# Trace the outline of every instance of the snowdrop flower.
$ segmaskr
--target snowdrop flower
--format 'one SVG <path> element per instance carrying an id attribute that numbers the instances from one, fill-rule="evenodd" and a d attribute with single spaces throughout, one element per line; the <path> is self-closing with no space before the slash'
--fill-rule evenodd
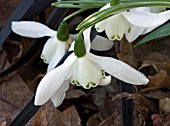
<path id="1" fill-rule="evenodd" d="M 170 11 L 166 11 L 159 13 L 152 13 L 155 12 L 159 12 L 166 8 L 150 7 L 152 8 L 146 7 L 142 7 L 140 8 L 132 9 L 127 12 L 127 11 L 122 12 L 114 15 L 96 24 L 95 27 L 99 33 L 105 30 L 106 34 L 110 40 L 121 40 L 125 33 L 125 35 L 126 39 L 130 42 L 132 42 L 140 35 L 145 34 L 151 31 L 157 27 L 161 25 L 170 19 Z M 110 4 L 108 4 L 103 7 L 99 10 L 103 10 L 110 7 Z"/>
<path id="2" fill-rule="evenodd" d="M 57 37 L 57 31 L 55 31 L 51 29 L 45 25 L 37 22 L 31 21 L 22 21 L 18 22 L 12 22 L 12 30 L 16 33 L 22 36 L 33 38 L 39 38 L 43 37 L 48 36 L 50 37 L 45 44 L 43 49 L 42 52 L 41 57 L 45 63 L 49 64 L 48 67 L 47 71 L 49 71 L 53 69 L 57 64 L 68 49 L 71 44 L 71 38 L 69 37 L 67 41 L 60 41 Z"/>
<path id="3" fill-rule="evenodd" d="M 12 30 L 16 33 L 22 36 L 33 38 L 40 38 L 45 36 L 49 36 L 50 37 L 45 44 L 41 54 L 41 58 L 45 63 L 49 64 L 48 67 L 47 72 L 48 72 L 55 68 L 55 67 L 68 49 L 69 49 L 70 46 L 72 41 L 71 38 L 74 40 L 76 36 L 77 35 L 71 34 L 67 41 L 62 41 L 57 38 L 57 31 L 55 31 L 49 28 L 45 25 L 37 22 L 31 21 L 21 21 L 19 22 L 12 22 Z M 96 50 L 103 51 L 108 50 L 113 47 L 113 42 L 103 37 L 99 36 L 97 36 L 96 38 L 95 36 L 94 42 L 92 47 Z"/>
<path id="4" fill-rule="evenodd" d="M 111 75 L 125 82 L 132 84 L 140 85 L 148 83 L 148 79 L 141 73 L 123 62 L 113 58 L 107 57 L 103 57 L 97 56 L 89 52 L 90 50 L 90 32 L 90 28 L 83 32 L 84 35 L 84 42 L 80 40 L 83 40 L 80 36 L 76 40 L 74 47 L 74 53 L 73 53 L 66 59 L 64 63 L 48 73 L 45 76 L 41 81 L 37 89 L 34 104 L 37 105 L 41 105 L 45 103 L 50 99 L 56 107 L 60 105 L 61 104 L 63 100 L 65 95 L 65 91 L 68 89 L 69 81 L 73 84 L 78 84 L 76 85 L 81 86 L 86 89 L 90 89 L 91 87 L 95 87 L 99 85 L 103 86 L 109 84 L 111 81 Z M 110 75 L 108 76 L 104 75 L 106 71 Z M 78 48 L 81 46 L 83 48 Z M 84 44 L 85 41 L 85 46 Z"/>

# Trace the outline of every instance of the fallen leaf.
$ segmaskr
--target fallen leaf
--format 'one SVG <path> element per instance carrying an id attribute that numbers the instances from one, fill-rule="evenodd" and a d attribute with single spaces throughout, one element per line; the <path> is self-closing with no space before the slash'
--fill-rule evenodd
<path id="1" fill-rule="evenodd" d="M 159 102 L 159 106 L 160 110 L 170 113 L 170 98 L 166 97 L 165 99 L 160 99 Z"/>
<path id="2" fill-rule="evenodd" d="M 47 106 L 46 106 L 41 107 L 44 108 L 40 110 L 36 113 L 34 121 L 34 126 L 48 126 L 48 123 L 46 115 L 47 117 Z"/>
<path id="3" fill-rule="evenodd" d="M 0 24 L 0 28 L 3 26 L 8 19 L 10 15 L 11 15 L 13 11 L 21 0 L 12 0 L 14 1 L 8 0 L 1 0 L 0 3 L 0 18 L 1 16 Z"/>
<path id="4" fill-rule="evenodd" d="M 81 121 L 76 109 L 74 106 L 72 106 L 68 108 L 62 112 L 58 110 L 58 109 L 53 106 L 51 102 L 49 102 L 43 106 L 38 112 L 35 117 L 34 126 L 81 126 Z"/>
<path id="5" fill-rule="evenodd" d="M 98 113 L 96 114 L 95 114 L 91 117 L 88 119 L 86 126 L 97 126 L 101 121 L 99 117 L 99 113 Z"/>
<path id="6" fill-rule="evenodd" d="M 118 59 L 126 63 L 135 68 L 138 68 L 139 64 L 138 65 L 138 61 L 135 56 L 133 52 L 133 50 L 132 43 L 129 43 L 126 39 L 122 39 L 122 41 L 120 43 L 120 53 L 117 53 L 117 55 Z"/>
<path id="7" fill-rule="evenodd" d="M 29 89 L 19 75 L 15 75 L 15 76 L 11 78 L 11 79 L 0 84 L 0 117 L 0 124 L 5 120 L 3 119 L 7 120 L 7 125 L 11 121 L 22 108 L 24 106 L 25 106 L 28 101 L 32 95 L 32 94 Z"/>
<path id="8" fill-rule="evenodd" d="M 169 86 L 170 80 L 170 76 L 166 73 L 168 72 L 164 70 L 160 70 L 156 75 L 152 76 L 148 76 L 149 80 L 149 82 L 148 86 L 152 87 L 153 86 L 163 88 L 170 88 L 170 84 Z"/>
<path id="9" fill-rule="evenodd" d="M 69 89 L 66 93 L 66 95 L 65 99 L 71 99 L 78 98 L 82 96 L 86 96 L 87 94 L 83 91 L 79 89 L 75 89 L 73 85 L 70 85 Z"/>

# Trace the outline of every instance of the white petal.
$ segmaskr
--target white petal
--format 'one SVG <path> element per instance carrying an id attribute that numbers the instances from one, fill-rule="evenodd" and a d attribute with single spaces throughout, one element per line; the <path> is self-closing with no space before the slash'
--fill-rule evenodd
<path id="1" fill-rule="evenodd" d="M 99 83 L 100 86 L 104 86 L 110 84 L 111 82 L 111 76 L 105 76 L 105 78 L 102 78 Z"/>
<path id="2" fill-rule="evenodd" d="M 64 64 L 61 65 L 55 69 L 46 74 L 44 78 L 43 78 L 38 86 L 36 93 L 34 104 L 37 105 L 42 105 L 48 101 L 59 89 L 63 83 L 69 71 L 71 66 L 74 62 L 76 58 L 75 56 L 71 54 L 65 61 Z"/>
<path id="3" fill-rule="evenodd" d="M 136 25 L 132 25 L 128 28 L 130 28 L 129 31 L 125 33 L 126 39 L 129 41 L 127 42 L 132 42 L 140 35 L 141 35 L 145 28 L 144 27 L 134 26 Z"/>
<path id="4" fill-rule="evenodd" d="M 70 83 L 75 84 L 76 84 L 75 81 L 77 81 L 77 77 L 78 65 L 78 58 L 77 58 L 72 67 L 69 73 L 67 78 L 71 77 L 70 82 Z"/>
<path id="5" fill-rule="evenodd" d="M 65 80 L 61 86 L 52 97 L 51 100 L 52 101 L 54 106 L 56 107 L 60 106 L 64 99 L 66 94 L 64 93 L 68 90 L 69 86 L 69 82 L 67 79 L 66 82 Z"/>
<path id="6" fill-rule="evenodd" d="M 105 31 L 106 33 L 106 34 L 110 40 L 116 40 L 114 39 L 121 40 L 126 30 L 126 26 L 124 20 L 122 18 L 121 14 L 117 14 L 115 15 L 114 15 L 108 18 L 108 20 Z"/>
<path id="7" fill-rule="evenodd" d="M 107 26 L 108 19 L 105 19 L 101 21 L 100 22 L 95 24 L 95 29 L 96 27 L 97 32 L 103 32 L 106 28 L 106 24 Z"/>
<path id="8" fill-rule="evenodd" d="M 157 6 L 155 7 L 150 7 L 150 12 L 155 13 L 157 13 L 162 12 L 166 10 L 166 7 L 163 7 Z"/>
<path id="9" fill-rule="evenodd" d="M 148 7 L 140 7 L 132 9 L 131 9 L 128 11 L 133 12 L 143 12 L 141 11 L 146 12 L 150 12 L 150 8 Z"/>
<path id="10" fill-rule="evenodd" d="M 91 27 L 90 27 L 83 32 L 84 38 L 84 42 L 86 50 L 86 52 L 89 52 L 91 47 L 90 36 L 91 31 Z"/>
<path id="11" fill-rule="evenodd" d="M 95 25 L 96 30 L 99 32 L 101 32 L 105 30 L 106 26 L 108 20 L 106 19 L 105 19 L 101 21 L 96 24 Z M 100 9 L 99 11 L 106 9 L 110 7 L 110 3 L 107 4 Z"/>
<path id="12" fill-rule="evenodd" d="M 146 27 L 141 34 L 142 35 L 150 32 L 156 28 L 158 27 L 156 26 L 152 26 L 154 27 Z"/>
<path id="13" fill-rule="evenodd" d="M 37 22 L 31 21 L 26 21 L 14 22 L 13 20 L 12 25 L 12 29 L 15 33 L 20 35 L 23 36 L 33 38 L 38 38 L 46 36 L 52 36 L 57 33 L 56 32 L 56 31 L 53 30 L 49 28 L 45 25 Z"/>
<path id="14" fill-rule="evenodd" d="M 93 41 L 92 41 L 91 45 L 91 49 L 99 51 L 105 51 L 110 50 L 113 46 L 114 45 L 113 41 L 110 40 L 105 38 L 106 37 L 104 37 L 97 35 Z"/>
<path id="15" fill-rule="evenodd" d="M 92 87 L 94 87 L 98 85 L 100 80 L 101 74 L 101 70 L 97 65 L 97 64 L 90 61 L 84 57 L 80 58 L 78 58 L 78 64 L 77 68 L 78 66 L 77 73 L 77 79 L 80 84 L 83 88 L 88 89 Z"/>
<path id="16" fill-rule="evenodd" d="M 62 42 L 58 40 L 58 42 L 56 43 L 58 43 L 55 53 L 54 53 L 52 58 L 48 66 L 47 72 L 48 72 L 55 68 L 58 63 L 64 55 L 65 53 L 68 49 L 68 47 L 67 42 Z"/>
<path id="17" fill-rule="evenodd" d="M 56 51 L 58 42 L 57 43 L 57 39 L 55 35 L 54 37 L 48 39 L 43 48 L 41 55 L 41 59 L 43 59 L 45 63 L 49 64 L 49 63 L 54 55 Z"/>
<path id="18" fill-rule="evenodd" d="M 147 84 L 149 80 L 145 77 L 145 75 L 140 72 L 136 70 L 130 66 L 126 64 L 121 61 L 117 60 L 113 58 L 108 57 L 104 57 L 96 56 L 90 53 L 87 56 L 89 60 L 90 60 L 97 63 L 101 68 L 102 69 L 111 75 L 117 78 L 118 78 L 118 79 L 130 84 L 135 84 L 139 85 L 143 84 Z"/>
<path id="19" fill-rule="evenodd" d="M 151 27 L 158 26 L 164 23 L 169 20 L 170 16 L 170 11 L 166 11 L 158 14 L 153 13 L 141 12 L 125 12 L 121 13 L 128 21 L 130 23 L 140 27 Z"/>

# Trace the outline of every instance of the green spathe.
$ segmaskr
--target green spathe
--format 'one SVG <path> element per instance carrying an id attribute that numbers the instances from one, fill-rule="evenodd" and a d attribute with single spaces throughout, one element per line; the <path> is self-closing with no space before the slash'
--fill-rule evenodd
<path id="1" fill-rule="evenodd" d="M 68 40 L 69 38 L 69 28 L 67 23 L 65 22 L 61 22 L 58 28 L 57 37 L 59 40 L 64 42 Z"/>
<path id="2" fill-rule="evenodd" d="M 81 35 L 79 33 L 75 40 L 74 51 L 75 55 L 78 57 L 83 57 L 86 53 L 86 51 L 84 41 Z"/>

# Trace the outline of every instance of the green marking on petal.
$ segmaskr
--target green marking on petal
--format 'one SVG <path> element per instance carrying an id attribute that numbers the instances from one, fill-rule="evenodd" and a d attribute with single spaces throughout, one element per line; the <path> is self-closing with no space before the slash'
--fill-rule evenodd
<path id="1" fill-rule="evenodd" d="M 100 30 L 98 26 L 96 29 L 99 30 Z"/>
<path id="2" fill-rule="evenodd" d="M 118 35 L 116 35 L 118 39 L 119 40 L 120 40 L 120 36 Z"/>
<path id="3" fill-rule="evenodd" d="M 80 86 L 79 82 L 77 81 L 79 80 L 74 80 L 73 79 L 72 84 L 77 84 L 75 85 Z"/>
<path id="4" fill-rule="evenodd" d="M 131 27 L 128 28 L 128 33 L 132 32 L 131 31 Z"/>
<path id="5" fill-rule="evenodd" d="M 115 38 L 115 35 L 114 35 L 110 38 L 113 39 Z"/>
<path id="6" fill-rule="evenodd" d="M 97 84 L 93 82 L 89 82 L 86 86 L 87 90 L 88 89 L 91 87 L 96 87 L 97 85 Z"/>
<path id="7" fill-rule="evenodd" d="M 41 60 L 42 58 L 44 62 L 47 63 L 47 61 L 44 55 L 41 55 Z"/>
<path id="8" fill-rule="evenodd" d="M 103 76 L 100 76 L 104 79 L 106 79 L 105 75 L 105 71 L 103 70 L 101 70 L 101 75 Z"/>

